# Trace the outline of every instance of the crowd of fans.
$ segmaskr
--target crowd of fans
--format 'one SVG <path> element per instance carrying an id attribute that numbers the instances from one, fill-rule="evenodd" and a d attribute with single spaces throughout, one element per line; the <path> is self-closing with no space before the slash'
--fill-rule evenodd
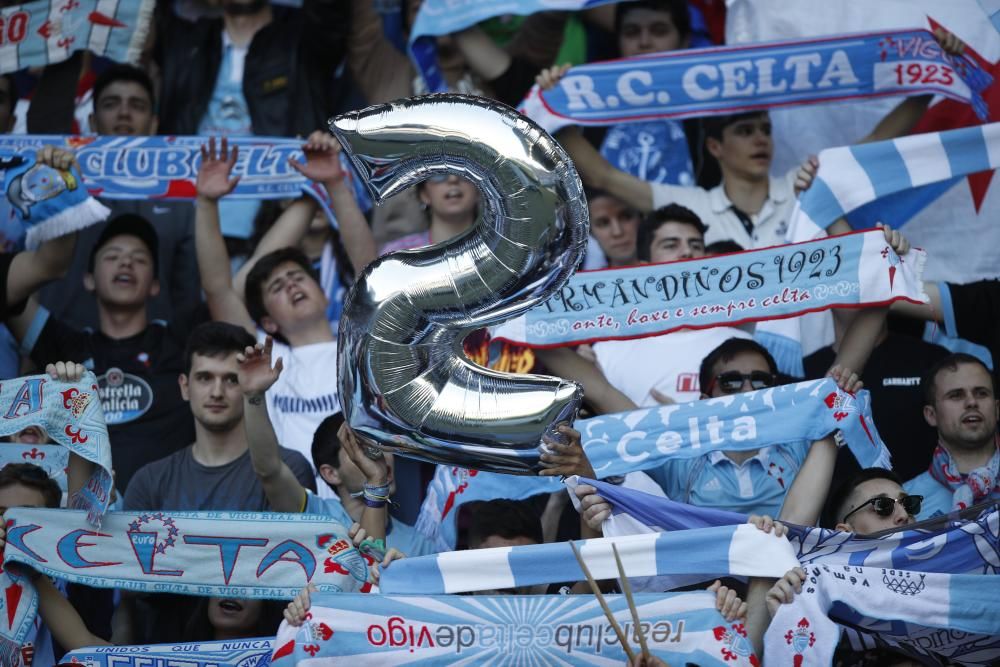
<path id="1" fill-rule="evenodd" d="M 120 136 L 186 134 L 212 137 L 203 148 L 195 202 L 106 201 L 112 212 L 107 223 L 2 258 L 0 305 L 8 332 L 2 377 L 44 371 L 69 380 L 90 369 L 100 378 L 110 435 L 119 510 L 232 510 L 318 513 L 356 529 L 356 540 L 385 539 L 391 559 L 435 553 L 437 547 L 412 527 L 434 466 L 390 455 L 368 458 L 339 413 L 336 380 L 339 307 L 354 277 L 381 253 L 446 241 L 474 225 L 479 209 L 479 191 L 459 176 L 435 176 L 374 209 L 358 201 L 325 121 L 338 112 L 425 92 L 403 44 L 420 1 L 305 0 L 299 8 L 270 5 L 266 0 L 160 1 L 149 46 L 141 66 L 112 63 L 82 52 L 61 64 L 0 77 L 0 127 L 38 134 L 91 133 Z M 836 341 L 803 359 L 804 380 L 832 374 L 845 389 L 869 388 L 877 427 L 892 454 L 894 471 L 862 469 L 830 438 L 670 461 L 647 475 L 672 500 L 749 514 L 762 530 L 783 530 L 773 519 L 869 534 L 947 513 L 959 505 L 998 498 L 997 401 L 991 362 L 922 341 L 912 322 L 952 317 L 960 335 L 1000 355 L 1000 292 L 992 281 L 967 285 L 927 284 L 931 305 L 833 312 Z M 773 140 L 767 111 L 678 122 L 663 120 L 557 133 L 586 185 L 592 227 L 587 268 L 673 261 L 782 244 L 797 193 L 809 187 L 818 165 L 813 158 L 787 175 L 771 175 Z M 451 89 L 517 104 L 532 85 L 554 86 L 570 64 L 668 51 L 718 42 L 724 3 L 711 0 L 639 0 L 585 10 L 496 19 L 437 40 L 440 66 Z M 582 382 L 590 414 L 717 397 L 794 382 L 752 324 L 544 351 L 491 342 L 487 331 L 466 339 L 468 357 L 508 372 L 546 372 Z M 273 635 L 286 603 L 97 591 L 39 578 L 42 626 L 33 640 L 36 664 L 52 664 L 66 650 L 96 643 L 144 643 Z M 460 548 L 476 549 L 598 536 L 611 507 L 590 486 L 581 486 L 579 516 L 565 497 L 469 504 L 460 514 Z M 292 166 L 327 191 L 337 228 L 310 197 L 280 203 L 229 203 L 237 151 L 224 138 L 245 135 L 303 137 L 305 160 Z M 728 616 L 763 614 L 792 599 L 805 574 L 797 570 L 761 588 L 715 584 L 720 608 Z M 0 471 L 0 507 L 60 505 L 60 490 L 37 467 L 12 463 Z M 593 476 L 576 431 L 563 426 L 566 441 L 543 458 L 550 474 Z M 862 142 L 909 133 L 930 100 L 923 95 L 904 100 Z M 65 168 L 74 156 L 63 149 L 45 148 L 38 159 Z M 301 622 L 309 603 L 307 590 L 284 612 L 290 622 Z M 361 499 L 373 488 L 397 502 L 392 511 Z M 902 255 L 909 247 L 899 231 L 885 230 L 886 241 Z M 44 442 L 47 436 L 36 429 L 9 438 L 13 442 Z M 953 35 L 936 34 L 945 51 L 963 49 Z"/>

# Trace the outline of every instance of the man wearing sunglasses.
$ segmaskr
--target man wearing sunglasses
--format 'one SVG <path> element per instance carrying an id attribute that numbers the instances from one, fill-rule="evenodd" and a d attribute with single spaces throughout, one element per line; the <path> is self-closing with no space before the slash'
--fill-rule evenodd
<path id="1" fill-rule="evenodd" d="M 647 472 L 660 486 L 669 498 L 699 506 L 745 513 L 768 514 L 781 510 L 787 492 L 810 451 L 810 442 L 799 441 L 774 444 L 757 450 L 711 452 L 700 457 L 670 459 L 659 468 Z M 717 347 L 703 359 L 699 373 L 702 398 L 714 398 L 772 387 L 779 383 L 776 363 L 766 349 L 753 340 L 730 338 Z M 836 451 L 831 436 L 821 441 L 830 451 Z"/>
<path id="2" fill-rule="evenodd" d="M 828 501 L 823 526 L 864 536 L 901 528 L 916 522 L 924 497 L 906 493 L 897 475 L 890 470 L 879 468 L 868 468 L 859 471 L 836 489 Z M 750 632 L 758 647 L 770 618 L 774 616 L 781 604 L 792 603 L 796 594 L 800 593 L 808 575 L 802 568 L 796 567 L 777 580 L 751 579 L 748 605 L 753 607 L 751 614 Z M 905 657 L 893 652 L 884 651 L 868 652 L 865 657 L 876 662 L 867 664 L 903 665 L 913 663 L 899 662 Z M 750 516 L 750 522 L 766 532 L 773 530 L 778 537 L 787 533 L 786 527 L 766 516 Z M 755 590 L 764 593 L 767 618 L 757 616 L 765 610 L 758 607 L 760 598 Z M 859 654 L 851 654 L 852 659 Z"/>

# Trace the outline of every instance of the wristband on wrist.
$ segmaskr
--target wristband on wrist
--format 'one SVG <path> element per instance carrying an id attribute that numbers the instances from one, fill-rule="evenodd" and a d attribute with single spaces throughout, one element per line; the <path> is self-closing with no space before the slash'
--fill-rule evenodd
<path id="1" fill-rule="evenodd" d="M 384 507 L 389 500 L 389 495 L 390 487 L 388 483 L 381 485 L 372 485 L 366 482 L 362 494 L 366 505 L 373 508 L 379 508 Z"/>

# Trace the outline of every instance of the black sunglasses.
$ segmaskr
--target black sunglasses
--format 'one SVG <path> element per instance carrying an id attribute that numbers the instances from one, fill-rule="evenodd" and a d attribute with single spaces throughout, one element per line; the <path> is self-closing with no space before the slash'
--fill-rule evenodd
<path id="1" fill-rule="evenodd" d="M 774 386 L 776 381 L 775 375 L 771 373 L 762 371 L 753 371 L 747 374 L 743 374 L 738 371 L 728 371 L 716 375 L 705 394 L 710 394 L 715 386 L 719 387 L 722 392 L 728 394 L 739 393 L 742 389 L 745 382 L 749 382 L 752 390 L 758 390 Z"/>
<path id="2" fill-rule="evenodd" d="M 868 505 L 872 506 L 876 514 L 882 517 L 890 517 L 894 511 L 896 503 L 899 502 L 908 515 L 915 516 L 920 512 L 923 500 L 923 496 L 919 495 L 906 495 L 898 499 L 886 496 L 878 496 L 870 499 L 860 505 L 846 515 L 843 520 L 845 522 L 852 515 Z"/>

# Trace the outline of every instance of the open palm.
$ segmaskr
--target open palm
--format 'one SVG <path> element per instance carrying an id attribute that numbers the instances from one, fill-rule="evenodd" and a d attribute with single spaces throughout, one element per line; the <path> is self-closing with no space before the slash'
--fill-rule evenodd
<path id="1" fill-rule="evenodd" d="M 248 396 L 264 394 L 277 380 L 282 370 L 282 360 L 279 358 L 272 368 L 271 362 L 273 341 L 269 335 L 263 344 L 259 343 L 253 347 L 247 347 L 243 354 L 237 356 L 238 368 L 238 381 L 241 391 Z"/>
<path id="2" fill-rule="evenodd" d="M 234 146 L 232 150 L 228 150 L 228 142 L 226 138 L 222 138 L 220 151 L 216 152 L 216 144 L 213 136 L 208 144 L 201 147 L 201 162 L 196 181 L 197 196 L 212 200 L 216 200 L 232 192 L 240 180 L 239 177 L 229 178 L 238 156 L 238 147 Z"/>
<path id="3" fill-rule="evenodd" d="M 293 159 L 289 160 L 290 164 L 300 173 L 310 180 L 319 183 L 327 183 L 341 180 L 345 174 L 340 158 L 340 145 L 331 135 L 322 131 L 316 131 L 310 135 L 307 142 L 303 146 L 303 152 L 306 159 L 305 164 Z"/>

